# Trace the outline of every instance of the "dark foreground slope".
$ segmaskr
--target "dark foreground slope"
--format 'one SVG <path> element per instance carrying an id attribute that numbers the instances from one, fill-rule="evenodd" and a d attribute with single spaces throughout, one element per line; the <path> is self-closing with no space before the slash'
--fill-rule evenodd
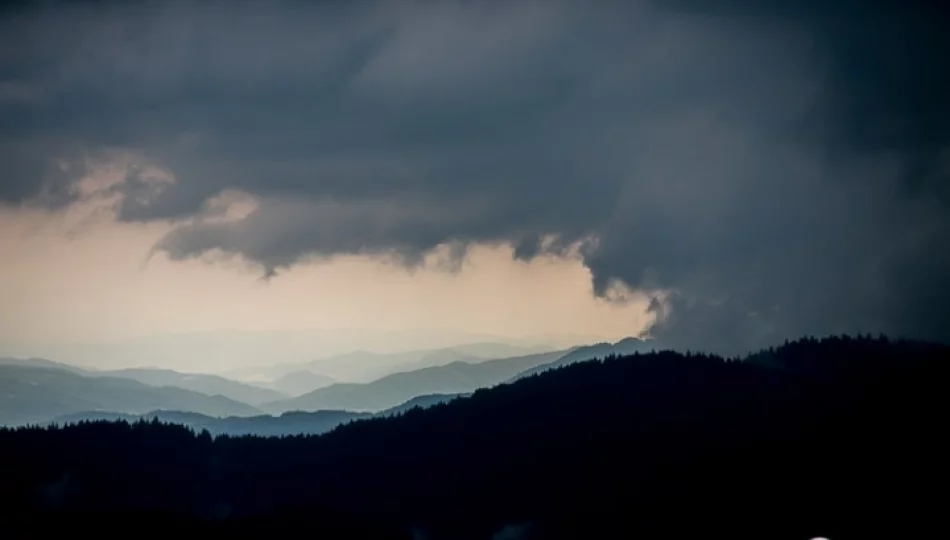
<path id="1" fill-rule="evenodd" d="M 0 460 L 18 464 L 6 471 L 0 487 L 0 507 L 12 518 L 28 521 L 34 533 L 49 524 L 93 524 L 98 532 L 119 528 L 123 516 L 134 516 L 152 532 L 180 528 L 226 534 L 284 531 L 324 538 L 412 538 L 412 527 L 428 535 L 414 538 L 488 538 L 509 525 L 527 524 L 523 538 L 626 538 L 642 532 L 645 538 L 859 538 L 947 536 L 940 492 L 946 481 L 947 446 L 943 434 L 948 348 L 873 340 L 803 340 L 741 361 L 663 353 L 579 363 L 474 394 L 469 398 L 391 418 L 354 422 L 323 436 L 275 439 L 196 436 L 184 428 L 157 424 L 94 423 L 61 429 L 0 431 Z"/>

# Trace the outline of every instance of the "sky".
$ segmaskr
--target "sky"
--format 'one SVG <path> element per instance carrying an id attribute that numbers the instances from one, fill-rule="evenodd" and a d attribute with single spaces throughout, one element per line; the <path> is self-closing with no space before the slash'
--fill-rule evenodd
<path id="1" fill-rule="evenodd" d="M 607 339 L 646 334 L 665 344 L 735 354 L 800 336 L 866 332 L 936 340 L 950 340 L 950 67 L 946 9 L 933 2 L 727 0 L 615 1 L 364 1 L 352 2 L 11 2 L 0 12 L 0 345 L 23 352 L 76 342 L 112 342 L 165 333 L 357 328 L 375 332 L 426 328 L 514 338 L 542 334 L 571 334 Z"/>
<path id="2" fill-rule="evenodd" d="M 175 262 L 162 253 L 152 254 L 152 246 L 175 227 L 167 223 L 117 223 L 109 204 L 74 204 L 62 210 L 10 209 L 0 213 L 0 250 L 10 258 L 0 267 L 4 309 L 0 310 L 1 354 L 46 357 L 90 367 L 160 366 L 192 371 L 219 371 L 242 366 L 298 361 L 353 350 L 395 351 L 486 341 L 526 340 L 525 344 L 571 345 L 572 336 L 581 343 L 615 339 L 640 332 L 650 321 L 646 295 L 627 292 L 628 298 L 600 299 L 593 294 L 590 271 L 575 256 L 546 256 L 527 261 L 515 261 L 510 245 L 474 245 L 462 264 L 446 269 L 447 249 L 436 250 L 411 271 L 389 260 L 357 255 L 338 255 L 327 260 L 298 264 L 265 281 L 259 269 L 239 259 L 212 256 Z"/>

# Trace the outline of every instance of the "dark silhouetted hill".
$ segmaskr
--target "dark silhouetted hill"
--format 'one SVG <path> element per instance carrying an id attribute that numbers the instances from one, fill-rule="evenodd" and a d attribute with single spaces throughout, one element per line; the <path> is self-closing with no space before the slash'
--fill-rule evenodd
<path id="1" fill-rule="evenodd" d="M 377 416 L 385 416 L 403 413 L 416 408 L 424 409 L 452 401 L 458 398 L 470 397 L 471 393 L 457 393 L 455 394 L 433 394 L 418 396 L 409 400 L 404 403 L 377 413 Z"/>
<path id="2" fill-rule="evenodd" d="M 765 538 L 777 540 L 814 538 L 939 538 L 948 534 L 941 489 L 946 485 L 948 445 L 943 431 L 950 347 L 875 339 L 800 340 L 739 361 L 698 354 L 665 352 L 574 363 L 423 410 L 349 423 L 321 436 L 284 438 L 218 437 L 160 423 L 92 423 L 58 429 L 0 430 L 0 451 L 9 467 L 0 486 L 0 507 L 8 512 L 7 531 L 29 524 L 31 533 L 40 536 L 69 522 L 72 531 L 118 532 L 127 518 L 155 525 L 150 531 L 229 535 L 267 532 L 331 538 L 483 539 L 524 526 L 532 538 Z"/>

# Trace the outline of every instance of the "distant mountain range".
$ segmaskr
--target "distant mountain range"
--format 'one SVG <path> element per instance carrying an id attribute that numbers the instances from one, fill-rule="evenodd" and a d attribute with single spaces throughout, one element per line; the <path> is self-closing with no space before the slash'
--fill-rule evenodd
<path id="1" fill-rule="evenodd" d="M 461 393 L 457 394 L 434 394 L 418 396 L 409 400 L 402 404 L 383 411 L 375 415 L 378 416 L 383 416 L 400 414 L 416 408 L 426 409 L 439 404 L 451 402 L 457 398 L 462 398 L 469 397 L 472 393 Z"/>
<path id="2" fill-rule="evenodd" d="M 250 405 L 219 395 L 213 396 L 173 386 L 155 387 L 128 378 L 97 376 L 87 376 L 63 369 L 48 367 L 32 367 L 0 364 L 0 424 L 11 425 L 44 422 L 61 415 L 84 410 L 100 410 L 142 413 L 158 409 L 172 409 L 192 411 L 212 416 L 248 416 L 260 414 L 259 410 Z"/>
<path id="3" fill-rule="evenodd" d="M 5 357 L 0 357 L 0 366 L 14 366 L 40 368 L 50 368 L 61 369 L 67 371 L 86 374 L 90 372 L 78 367 L 63 363 L 57 362 L 42 358 L 28 358 L 24 359 Z"/>
<path id="4" fill-rule="evenodd" d="M 273 389 L 288 396 L 295 397 L 317 389 L 325 387 L 338 382 L 331 377 L 321 374 L 306 370 L 299 370 L 287 374 L 268 384 Z M 272 401 L 280 398 L 273 398 Z"/>
<path id="5" fill-rule="evenodd" d="M 529 347 L 546 344 L 552 350 L 576 344 L 597 341 L 588 336 L 568 334 L 539 335 L 518 339 L 480 333 L 460 332 L 437 328 L 389 331 L 383 331 L 366 328 L 335 328 L 261 332 L 238 330 L 219 330 L 156 334 L 107 343 L 74 342 L 70 343 L 29 342 L 0 344 L 1 356 L 38 356 L 88 368 L 101 369 L 114 369 L 157 366 L 178 371 L 213 373 L 230 378 L 235 377 L 228 371 L 248 368 L 253 369 L 261 365 L 297 364 L 312 359 L 330 357 L 357 350 L 387 351 L 417 351 L 449 348 L 468 343 L 495 343 Z M 325 373 L 341 380 L 350 380 L 350 373 L 337 374 Z M 502 353 L 500 357 L 517 355 L 540 351 Z"/>
<path id="6" fill-rule="evenodd" d="M 106 376 L 127 378 L 156 387 L 173 386 L 210 395 L 221 395 L 234 400 L 256 405 L 288 397 L 292 394 L 239 382 L 215 375 L 181 373 L 173 370 L 140 368 L 127 369 L 104 372 L 91 372 L 93 376 Z"/>
<path id="7" fill-rule="evenodd" d="M 115 377 L 134 380 L 154 387 L 172 386 L 209 395 L 220 395 L 233 400 L 253 405 L 289 397 L 294 394 L 284 393 L 276 390 L 243 383 L 215 375 L 183 373 L 167 369 L 149 368 L 134 368 L 105 371 L 86 370 L 75 366 L 40 358 L 21 359 L 11 358 L 0 358 L 0 366 L 9 366 L 55 368 L 90 377 Z"/>
<path id="8" fill-rule="evenodd" d="M 277 386 L 278 381 L 286 381 L 288 377 L 295 374 L 299 376 L 307 372 L 328 377 L 336 382 L 357 383 L 370 382 L 394 373 L 445 365 L 455 362 L 475 363 L 483 361 L 553 351 L 551 346 L 526 346 L 484 342 L 434 349 L 424 349 L 391 353 L 383 353 L 368 351 L 354 351 L 330 356 L 300 363 L 290 363 L 233 370 L 223 373 L 227 377 L 259 385 L 264 385 L 292 395 L 305 393 L 320 388 L 322 381 L 317 381 L 318 385 L 303 391 L 301 386 L 293 386 L 293 391 L 282 382 L 283 388 Z"/>
<path id="9" fill-rule="evenodd" d="M 171 369 L 135 368 L 107 371 L 92 371 L 40 358 L 23 359 L 0 358 L 0 425 L 19 425 L 68 418 L 72 415 L 136 418 L 159 411 L 166 417 L 176 411 L 176 420 L 216 432 L 281 433 L 316 433 L 337 425 L 344 420 L 363 417 L 369 412 L 381 414 L 437 403 L 497 382 L 527 367 L 552 360 L 564 352 L 486 361 L 466 354 L 465 350 L 486 354 L 503 352 L 506 345 L 478 344 L 462 348 L 384 355 L 357 353 L 337 357 L 336 361 L 364 361 L 368 358 L 377 358 L 381 369 L 384 361 L 405 360 L 409 371 L 388 376 L 371 383 L 334 384 L 333 378 L 307 371 L 290 372 L 272 384 L 287 392 L 239 382 L 215 375 L 180 373 Z M 322 413 L 316 417 L 281 414 L 298 410 Z M 288 396 L 314 387 L 321 388 L 295 399 Z M 278 418 L 261 415 L 262 411 L 283 416 Z M 460 357 L 477 363 L 460 362 Z M 525 350 L 519 346 L 509 350 Z M 324 390 L 329 398 L 321 397 Z"/>
<path id="10" fill-rule="evenodd" d="M 629 337 L 616 343 L 604 343 L 561 350 L 492 359 L 480 357 L 514 351 L 521 352 L 531 349 L 502 344 L 484 343 L 441 349 L 390 354 L 356 352 L 303 364 L 303 368 L 357 363 L 366 375 L 374 371 L 402 370 L 365 383 L 342 383 L 306 368 L 287 372 L 269 384 L 271 388 L 231 380 L 217 375 L 179 373 L 168 369 L 137 368 L 108 371 L 91 371 L 44 359 L 0 358 L 0 426 L 44 422 L 74 414 L 115 414 L 132 418 L 160 411 L 181 411 L 176 415 L 198 414 L 188 423 L 216 433 L 318 433 L 345 420 L 429 405 L 483 388 L 510 382 L 567 364 L 613 354 L 629 354 L 658 348 L 654 343 Z M 297 411 L 322 414 L 315 417 L 286 415 Z M 275 366 L 273 374 L 302 365 Z"/>
<path id="11" fill-rule="evenodd" d="M 261 409 L 273 415 L 295 410 L 310 411 L 342 409 L 356 411 L 380 411 L 397 405 L 417 396 L 428 394 L 449 393 L 464 393 L 501 383 L 526 370 L 555 361 L 571 351 L 556 351 L 502 359 L 483 361 L 477 363 L 455 362 L 445 365 L 392 374 L 369 383 L 341 383 L 322 388 L 295 398 L 262 404 Z"/>

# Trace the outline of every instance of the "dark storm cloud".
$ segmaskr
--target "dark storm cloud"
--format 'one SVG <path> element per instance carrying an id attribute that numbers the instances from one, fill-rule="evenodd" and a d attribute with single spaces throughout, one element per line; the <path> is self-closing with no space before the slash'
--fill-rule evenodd
<path id="1" fill-rule="evenodd" d="M 950 47 L 950 10 L 932 2 L 878 0 L 831 2 L 812 0 L 797 2 L 726 0 L 707 2 L 674 0 L 662 6 L 671 12 L 725 18 L 747 26 L 782 28 L 807 37 L 812 45 L 797 52 L 807 58 L 821 85 L 811 113 L 800 118 L 801 146 L 822 169 L 822 179 L 797 201 L 771 194 L 789 216 L 749 220 L 739 237 L 750 239 L 750 231 L 777 220 L 779 228 L 752 242 L 758 259 L 766 261 L 759 275 L 746 257 L 732 259 L 744 267 L 726 271 L 722 282 L 712 281 L 707 291 L 731 291 L 728 302 L 694 302 L 701 294 L 682 296 L 663 332 L 673 341 L 707 343 L 719 339 L 724 347 L 763 330 L 822 333 L 860 329 L 943 339 L 950 337 L 950 213 L 950 61 L 946 60 Z M 825 206 L 824 221 L 803 221 L 796 231 L 793 216 L 803 216 L 817 206 Z M 784 180 L 804 187 L 800 175 Z M 708 280 L 717 272 L 693 274 Z M 780 240 L 779 231 L 793 232 Z M 772 174 L 784 174 L 779 166 Z"/>
<path id="2" fill-rule="evenodd" d="M 948 200 L 948 45 L 941 11 L 879 3 L 846 4 L 755 2 L 656 3 L 470 2 L 272 4 L 254 3 L 70 4 L 69 8 L 21 10 L 1 22 L 5 37 L 0 62 L 0 114 L 9 119 L 0 130 L 9 164 L 0 191 L 1 200 L 19 203 L 41 193 L 61 201 L 71 197 L 68 173 L 49 164 L 112 147 L 133 150 L 176 177 L 173 185 L 156 185 L 134 170 L 118 189 L 126 194 L 117 214 L 123 220 L 185 219 L 155 248 L 181 259 L 218 249 L 259 261 L 269 274 L 309 256 L 342 253 L 398 253 L 409 263 L 440 243 L 511 241 L 524 259 L 594 235 L 599 241 L 584 257 L 602 294 L 615 279 L 636 287 L 676 289 L 656 333 L 671 344 L 734 351 L 803 333 L 878 331 L 943 339 L 950 331 Z M 251 193 L 260 203 L 246 218 L 235 221 L 191 220 L 211 198 L 227 188 Z M 561 235 L 552 245 L 540 242 L 548 234 Z"/>

